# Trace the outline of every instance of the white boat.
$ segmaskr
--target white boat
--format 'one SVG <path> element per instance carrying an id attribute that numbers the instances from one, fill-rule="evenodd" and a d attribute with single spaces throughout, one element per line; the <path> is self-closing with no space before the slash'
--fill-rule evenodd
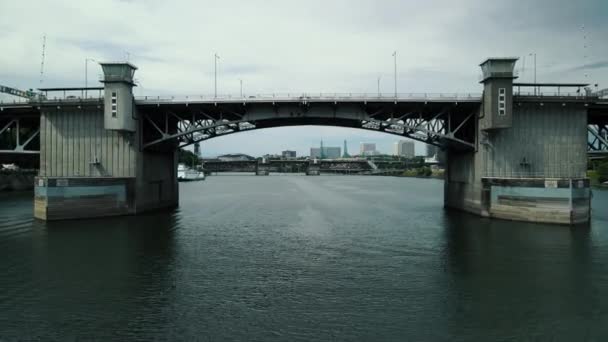
<path id="1" fill-rule="evenodd" d="M 188 168 L 185 164 L 180 163 L 178 166 L 177 171 L 177 175 L 178 181 L 192 181 L 203 180 L 206 178 L 205 177 L 204 173 L 199 171 Z"/>

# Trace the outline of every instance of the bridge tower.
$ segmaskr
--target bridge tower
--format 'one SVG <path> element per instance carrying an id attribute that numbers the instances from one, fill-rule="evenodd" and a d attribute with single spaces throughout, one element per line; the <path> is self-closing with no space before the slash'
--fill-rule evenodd
<path id="1" fill-rule="evenodd" d="M 514 87 L 531 86 L 538 88 L 538 84 L 519 84 L 512 81 L 518 76 L 513 72 L 517 58 L 489 58 L 481 64 L 484 91 L 476 122 L 476 150 L 463 152 L 449 151 L 448 157 L 444 198 L 446 206 L 465 210 L 479 215 L 513 220 L 569 224 L 588 223 L 590 216 L 590 198 L 589 181 L 586 177 L 587 151 L 587 98 L 568 99 L 558 96 L 550 96 L 514 94 Z M 557 87 L 568 85 L 550 84 Z"/>
<path id="2" fill-rule="evenodd" d="M 177 150 L 172 147 L 144 150 L 141 145 L 143 131 L 132 93 L 134 72 L 137 68 L 129 63 L 120 62 L 116 63 L 100 63 L 103 70 L 104 95 L 102 99 L 80 99 L 56 103 L 40 102 L 40 170 L 35 185 L 35 217 L 47 220 L 65 219 L 134 214 L 149 210 L 176 207 L 178 202 L 177 165 Z"/>
<path id="3" fill-rule="evenodd" d="M 106 130 L 114 130 L 135 132 L 137 120 L 135 116 L 135 108 L 132 89 L 135 85 L 133 78 L 134 74 L 137 69 L 135 66 L 129 63 L 119 63 L 114 62 L 110 63 L 100 63 L 105 77 L 101 81 L 104 85 L 104 126 Z"/>

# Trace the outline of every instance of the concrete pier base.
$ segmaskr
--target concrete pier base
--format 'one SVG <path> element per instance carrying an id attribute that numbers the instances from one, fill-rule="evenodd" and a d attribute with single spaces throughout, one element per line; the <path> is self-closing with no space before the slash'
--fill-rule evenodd
<path id="1" fill-rule="evenodd" d="M 172 185 L 153 182 L 143 186 L 137 182 L 135 178 L 115 178 L 111 177 L 101 178 L 78 177 L 70 178 L 37 177 L 35 181 L 34 214 L 35 218 L 46 220 L 57 220 L 127 215 L 135 214 L 158 209 L 171 209 L 178 206 L 178 197 L 171 191 L 163 191 L 163 187 Z"/>
<path id="2" fill-rule="evenodd" d="M 589 184 L 589 180 L 584 178 L 576 179 L 520 179 L 498 178 L 482 178 L 484 190 L 487 195 L 484 205 L 488 207 L 490 217 L 504 219 L 523 221 L 573 225 L 587 223 L 590 218 L 590 204 L 591 198 Z"/>
<path id="3" fill-rule="evenodd" d="M 133 214 L 136 212 L 135 197 L 135 178 L 57 178 L 37 177 L 35 183 L 34 216 L 39 219 L 50 220 L 84 218 Z"/>
<path id="4" fill-rule="evenodd" d="M 310 162 L 306 170 L 306 175 L 309 176 L 316 176 L 320 175 L 320 163 L 312 162 Z"/>
<path id="5" fill-rule="evenodd" d="M 571 225 L 586 224 L 590 219 L 590 210 L 591 192 L 589 186 L 589 180 L 585 178 L 571 179 L 537 179 L 489 178 L 483 178 L 480 187 L 465 183 L 445 181 L 445 207 L 461 210 L 485 217 L 518 221 Z"/>

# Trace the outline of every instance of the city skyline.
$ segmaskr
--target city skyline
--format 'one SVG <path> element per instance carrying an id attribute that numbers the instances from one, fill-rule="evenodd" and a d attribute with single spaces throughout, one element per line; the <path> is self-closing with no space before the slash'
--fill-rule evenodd
<path id="1" fill-rule="evenodd" d="M 201 144 L 201 156 L 206 157 L 214 157 L 225 154 L 242 153 L 257 157 L 263 156 L 267 154 L 272 154 L 280 155 L 283 150 L 295 150 L 298 156 L 310 156 L 310 149 L 320 147 L 320 141 L 323 140 L 324 147 L 340 147 L 343 153 L 344 141 L 346 139 L 349 155 L 360 155 L 360 143 L 376 143 L 376 149 L 379 153 L 389 155 L 393 154 L 394 144 L 400 140 L 413 141 L 415 145 L 415 155 L 426 155 L 426 144 L 421 142 L 383 133 L 361 131 L 363 134 L 352 134 L 352 129 L 335 127 L 330 130 L 337 131 L 335 135 L 327 135 L 317 138 L 310 138 L 319 134 L 318 129 L 324 129 L 328 127 L 316 127 L 306 126 L 295 128 L 291 127 L 264 129 L 265 135 L 255 131 L 238 133 L 241 135 L 251 135 L 252 139 L 248 143 L 238 147 L 223 142 L 233 136 L 220 137 L 206 141 Z M 287 135 L 290 138 L 277 141 L 277 136 Z M 348 137 L 341 135 L 341 132 L 347 133 Z M 187 148 L 192 151 L 192 145 Z M 352 138 L 360 138 L 355 140 Z"/>

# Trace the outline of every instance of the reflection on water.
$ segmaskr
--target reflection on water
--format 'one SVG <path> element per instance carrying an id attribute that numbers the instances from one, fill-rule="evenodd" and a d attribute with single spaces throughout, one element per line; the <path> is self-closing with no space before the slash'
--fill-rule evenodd
<path id="1" fill-rule="evenodd" d="M 381 177 L 219 176 L 200 182 L 180 186 L 180 208 L 173 212 L 161 212 L 138 216 L 48 223 L 32 220 L 32 194 L 0 194 L 0 286 L 0 339 L 91 339 L 152 340 L 156 339 L 247 340 L 548 340 L 605 340 L 608 336 L 608 300 L 608 230 L 608 192 L 595 191 L 593 221 L 589 227 L 569 227 L 490 220 L 442 209 L 443 186 L 440 181 Z"/>

